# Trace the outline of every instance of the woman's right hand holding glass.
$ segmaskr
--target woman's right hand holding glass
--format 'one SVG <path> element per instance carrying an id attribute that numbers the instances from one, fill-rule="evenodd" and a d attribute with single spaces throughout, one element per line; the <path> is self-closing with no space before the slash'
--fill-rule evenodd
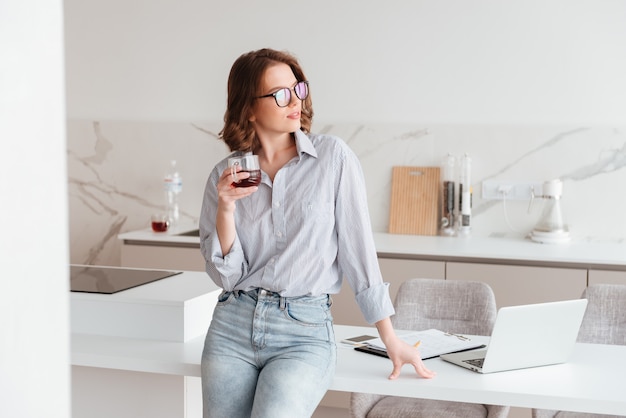
<path id="1" fill-rule="evenodd" d="M 231 168 L 227 168 L 223 172 L 217 184 L 218 198 L 218 205 L 223 209 L 234 212 L 235 208 L 235 202 L 240 199 L 250 195 L 258 190 L 258 186 L 244 187 L 235 187 L 234 184 L 236 182 L 233 174 Z M 240 181 L 249 177 L 250 173 L 248 172 L 240 171 L 236 173 L 238 181 Z"/>

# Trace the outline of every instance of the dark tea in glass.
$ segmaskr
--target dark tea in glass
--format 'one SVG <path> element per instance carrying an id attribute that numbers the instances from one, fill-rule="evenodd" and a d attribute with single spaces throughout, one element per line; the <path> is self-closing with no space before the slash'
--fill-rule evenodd
<path id="1" fill-rule="evenodd" d="M 168 230 L 169 224 L 169 219 L 167 215 L 165 214 L 153 214 L 151 217 L 151 226 L 153 231 L 156 232 L 165 232 Z"/>
<path id="2" fill-rule="evenodd" d="M 248 152 L 235 157 L 229 158 L 228 162 L 233 180 L 232 185 L 234 187 L 246 187 L 257 186 L 261 181 L 261 171 L 258 156 Z M 248 172 L 250 176 L 244 179 L 239 178 L 238 174 L 243 172 Z"/>
<path id="3" fill-rule="evenodd" d="M 155 232 L 166 232 L 168 228 L 168 222 L 166 221 L 152 221 L 152 230 Z"/>
<path id="4" fill-rule="evenodd" d="M 258 186 L 261 181 L 261 170 L 243 170 L 238 173 L 245 172 L 251 173 L 249 178 L 242 179 L 238 182 L 234 182 L 231 184 L 235 187 L 245 187 Z"/>

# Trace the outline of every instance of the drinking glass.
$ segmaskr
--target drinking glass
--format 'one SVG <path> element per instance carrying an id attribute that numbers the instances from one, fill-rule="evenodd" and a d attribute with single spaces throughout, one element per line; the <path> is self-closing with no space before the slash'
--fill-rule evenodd
<path id="1" fill-rule="evenodd" d="M 156 213 L 151 216 L 151 227 L 154 232 L 165 232 L 168 230 L 170 222 L 167 214 L 163 213 Z"/>
<path id="2" fill-rule="evenodd" d="M 251 153 L 247 153 L 241 156 L 229 158 L 228 163 L 233 177 L 233 181 L 232 185 L 235 187 L 246 187 L 257 186 L 261 181 L 261 171 L 258 156 Z M 241 178 L 237 174 L 242 172 L 247 172 L 251 175 L 247 178 Z"/>

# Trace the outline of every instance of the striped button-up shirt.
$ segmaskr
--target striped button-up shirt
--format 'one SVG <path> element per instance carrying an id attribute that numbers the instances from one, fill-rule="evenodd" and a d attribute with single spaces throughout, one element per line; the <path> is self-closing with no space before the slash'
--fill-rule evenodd
<path id="1" fill-rule="evenodd" d="M 227 167 L 227 158 L 218 163 L 210 175 L 205 190 L 200 221 L 201 250 L 206 262 L 206 271 L 216 284 L 227 291 L 261 288 L 278 293 L 284 297 L 311 295 L 334 294 L 340 291 L 343 278 L 347 280 L 355 294 L 357 302 L 367 322 L 373 323 L 394 313 L 388 290 L 388 284 L 383 283 L 378 263 L 371 229 L 364 178 L 359 160 L 345 142 L 335 136 L 310 134 L 297 131 L 295 137 L 298 154 L 277 172 L 273 181 L 263 172 L 258 191 L 236 202 L 235 220 L 236 238 L 229 253 L 223 255 L 215 227 L 217 204 L 217 183 L 221 174 Z"/>

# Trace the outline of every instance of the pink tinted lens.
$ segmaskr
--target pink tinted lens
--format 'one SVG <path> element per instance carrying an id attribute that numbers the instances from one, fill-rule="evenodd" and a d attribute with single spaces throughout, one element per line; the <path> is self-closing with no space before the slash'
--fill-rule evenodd
<path id="1" fill-rule="evenodd" d="M 308 86 L 306 82 L 301 82 L 297 83 L 294 89 L 295 92 L 297 97 L 302 100 L 306 99 L 308 95 Z"/>

